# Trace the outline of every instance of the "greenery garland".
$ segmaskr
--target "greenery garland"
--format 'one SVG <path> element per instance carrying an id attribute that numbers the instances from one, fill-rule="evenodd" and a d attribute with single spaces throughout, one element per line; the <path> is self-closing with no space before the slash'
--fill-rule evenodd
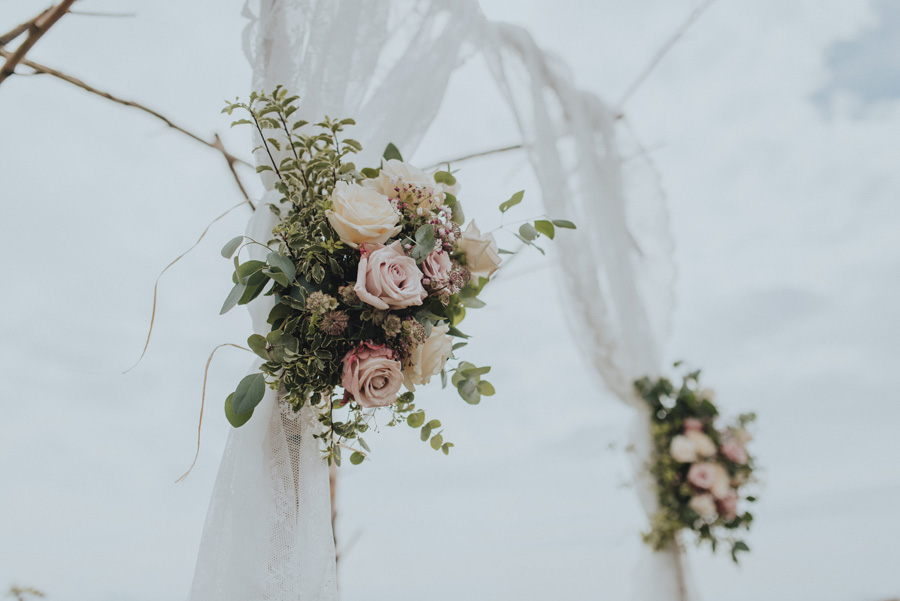
<path id="1" fill-rule="evenodd" d="M 698 545 L 708 540 L 714 553 L 722 541 L 729 545 L 732 559 L 737 562 L 739 552 L 749 551 L 748 545 L 737 536 L 740 530 L 748 530 L 753 520 L 752 513 L 738 509 L 741 504 L 756 502 L 756 497 L 746 492 L 755 481 L 754 459 L 747 451 L 746 445 L 752 439 L 746 427 L 757 418 L 753 413 L 740 415 L 735 422 L 723 427 L 718 425 L 719 412 L 713 400 L 713 391 L 699 387 L 699 370 L 685 374 L 679 387 L 666 378 L 655 379 L 643 378 L 634 383 L 635 388 L 651 409 L 651 427 L 654 444 L 654 459 L 649 468 L 658 488 L 659 509 L 651 519 L 651 530 L 644 534 L 644 540 L 658 551 L 672 545 L 681 529 L 696 533 Z"/>

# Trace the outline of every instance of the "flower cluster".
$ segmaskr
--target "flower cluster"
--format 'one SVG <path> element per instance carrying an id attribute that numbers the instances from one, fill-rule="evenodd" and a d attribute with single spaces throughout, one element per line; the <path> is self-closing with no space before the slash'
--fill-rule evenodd
<path id="1" fill-rule="evenodd" d="M 644 538 L 658 550 L 673 544 L 680 530 L 687 529 L 696 532 L 699 542 L 706 540 L 711 543 L 714 551 L 722 538 L 730 544 L 732 558 L 737 561 L 737 552 L 750 550 L 744 541 L 735 538 L 739 529 L 748 529 L 753 519 L 752 513 L 740 510 L 741 502 L 755 502 L 755 497 L 745 494 L 748 484 L 753 482 L 753 461 L 746 448 L 751 438 L 746 426 L 756 418 L 753 414 L 741 415 L 735 424 L 724 427 L 717 427 L 718 411 L 713 401 L 713 391 L 699 388 L 699 371 L 686 374 L 681 386 L 677 388 L 666 378 L 653 381 L 647 378 L 636 381 L 634 387 L 651 408 L 652 430 L 655 447 L 655 459 L 649 470 L 658 482 L 659 510 L 652 518 L 652 529 Z"/>
<path id="2" fill-rule="evenodd" d="M 421 432 L 421 439 L 447 454 L 453 445 L 444 440 L 439 419 L 425 420 L 425 411 L 415 406 L 414 391 L 440 374 L 444 386 L 449 379 L 465 401 L 474 405 L 495 390 L 483 377 L 491 369 L 464 362 L 448 365 L 468 337 L 458 329 L 468 309 L 485 305 L 478 296 L 501 264 L 501 251 L 492 233 L 482 233 L 473 221 L 465 224 L 455 176 L 449 170 L 427 173 L 403 161 L 397 148 L 389 144 L 379 167 L 359 169 L 347 159 L 362 146 L 341 134 L 353 120 L 326 120 L 313 125 L 293 119 L 297 100 L 279 87 L 271 94 L 252 93 L 249 103 L 229 103 L 223 111 L 245 110 L 251 117 L 234 123 L 253 125 L 263 137 L 262 150 L 269 161 L 257 170 L 271 172 L 282 201 L 269 207 L 280 217 L 270 240 L 259 241 L 240 236 L 226 244 L 222 255 L 235 258 L 234 285 L 221 312 L 266 294 L 276 302 L 267 320 L 272 329 L 267 335 L 253 334 L 248 340 L 249 347 L 264 360 L 259 373 L 246 377 L 226 401 L 226 416 L 236 428 L 246 422 L 263 396 L 265 384 L 280 391 L 280 398 L 298 410 L 309 403 L 317 408 L 328 460 L 340 464 L 342 447 L 352 449 L 351 463 L 361 463 L 370 449 L 361 436 L 367 431 L 376 408 L 385 408 L 392 413 L 388 426 L 404 421 Z M 517 237 L 529 246 L 541 235 L 552 239 L 556 228 L 575 228 L 570 222 L 541 220 L 521 225 Z M 243 246 L 265 245 L 267 260 L 239 260 Z M 499 206 L 502 214 L 522 200 L 521 191 Z"/>

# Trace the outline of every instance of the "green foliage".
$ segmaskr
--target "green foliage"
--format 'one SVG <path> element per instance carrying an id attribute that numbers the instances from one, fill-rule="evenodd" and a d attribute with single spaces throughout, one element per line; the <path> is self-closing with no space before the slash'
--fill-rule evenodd
<path id="1" fill-rule="evenodd" d="M 524 191 L 519 191 L 512 195 L 512 197 L 499 205 L 499 210 L 504 213 L 514 206 L 522 202 L 524 195 Z"/>
<path id="2" fill-rule="evenodd" d="M 386 148 L 383 154 L 383 158 L 387 160 L 396 160 L 403 161 L 401 154 L 399 150 L 393 143 L 389 143 Z"/>

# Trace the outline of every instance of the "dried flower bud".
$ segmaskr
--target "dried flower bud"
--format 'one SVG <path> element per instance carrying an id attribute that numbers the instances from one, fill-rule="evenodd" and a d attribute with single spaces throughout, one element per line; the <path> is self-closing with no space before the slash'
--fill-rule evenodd
<path id="1" fill-rule="evenodd" d="M 336 336 L 342 333 L 346 328 L 348 324 L 349 318 L 348 314 L 343 311 L 332 310 L 324 314 L 318 328 L 325 333 L 332 336 Z"/>
<path id="2" fill-rule="evenodd" d="M 335 298 L 320 291 L 316 291 L 309 295 L 307 299 L 306 306 L 307 310 L 313 313 L 322 314 L 326 312 L 337 308 L 337 301 Z"/>
<path id="3" fill-rule="evenodd" d="M 338 292 L 342 303 L 346 305 L 354 305 L 359 303 L 359 299 L 354 289 L 353 283 L 338 287 Z"/>
<path id="4" fill-rule="evenodd" d="M 384 320 L 382 326 L 385 332 L 388 337 L 396 337 L 401 331 L 402 322 L 399 316 L 392 314 L 388 314 Z"/>

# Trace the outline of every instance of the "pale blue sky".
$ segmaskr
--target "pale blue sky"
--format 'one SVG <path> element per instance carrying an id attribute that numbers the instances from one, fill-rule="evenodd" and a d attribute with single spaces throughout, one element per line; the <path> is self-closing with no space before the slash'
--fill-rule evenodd
<path id="1" fill-rule="evenodd" d="M 898 463 L 900 298 L 900 103 L 891 88 L 874 85 L 897 80 L 897 21 L 896 4 L 851 0 L 719 0 L 682 40 L 625 108 L 660 171 L 669 200 L 679 270 L 678 305 L 669 357 L 701 365 L 725 412 L 759 411 L 756 447 L 765 479 L 749 554 L 739 570 L 704 550 L 690 553 L 702 598 L 735 601 L 876 601 L 900 595 L 896 543 L 900 536 Z M 155 337 L 145 362 L 128 376 L 113 376 L 138 356 L 148 321 L 153 280 L 163 266 L 191 244 L 211 219 L 239 200 L 222 159 L 143 116 L 42 76 L 10 79 L 0 89 L 0 252 L 8 274 L 0 295 L 0 588 L 14 582 L 42 587 L 50 600 L 159 601 L 185 598 L 228 425 L 218 407 L 252 361 L 237 351 L 222 351 L 210 373 L 209 405 L 199 465 L 183 484 L 173 484 L 193 457 L 203 364 L 215 344 L 244 340 L 250 327 L 245 313 L 217 314 L 230 285 L 230 267 L 217 250 L 243 228 L 248 214 L 237 211 L 214 226 L 205 242 L 162 279 Z M 345 552 L 340 575 L 344 601 L 626 599 L 643 527 L 622 449 L 630 414 L 591 381 L 567 336 L 550 261 L 527 255 L 485 297 L 489 306 L 470 317 L 468 359 L 493 365 L 497 396 L 475 408 L 436 390 L 423 396 L 457 445 L 451 458 L 433 453 L 408 429 L 393 429 L 370 439 L 375 460 L 342 472 L 338 539 L 355 544 Z M 248 154 L 249 140 L 219 116 L 222 98 L 246 93 L 251 76 L 240 47 L 242 1 L 138 1 L 82 0 L 83 10 L 136 10 L 131 20 L 68 16 L 34 50 L 32 56 L 128 98 L 139 99 L 207 135 L 219 130 L 233 151 Z M 693 0 L 486 0 L 488 15 L 527 26 L 539 41 L 569 63 L 581 84 L 614 102 L 697 2 Z M 439 117 L 413 160 L 421 163 L 517 141 L 499 96 L 479 64 L 471 63 L 455 77 Z M 509 154 L 466 165 L 460 176 L 467 213 L 484 226 L 494 222 L 496 201 L 525 186 L 525 212 L 538 210 L 538 194 L 520 156 Z M 46 7 L 41 0 L 0 5 L 0 30 Z M 824 89 L 833 101 L 825 113 L 820 104 Z M 546 334 L 537 339 L 529 328 L 538 321 Z"/>

